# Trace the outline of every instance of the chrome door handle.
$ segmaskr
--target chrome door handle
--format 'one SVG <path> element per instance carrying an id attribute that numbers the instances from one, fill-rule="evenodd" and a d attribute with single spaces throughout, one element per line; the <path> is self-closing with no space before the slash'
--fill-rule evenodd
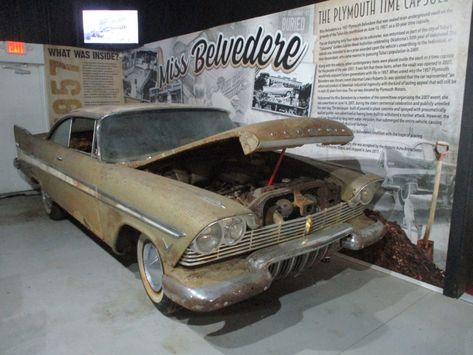
<path id="1" fill-rule="evenodd" d="M 56 159 L 59 161 L 63 161 L 63 157 L 58 155 L 57 157 L 56 155 Z"/>

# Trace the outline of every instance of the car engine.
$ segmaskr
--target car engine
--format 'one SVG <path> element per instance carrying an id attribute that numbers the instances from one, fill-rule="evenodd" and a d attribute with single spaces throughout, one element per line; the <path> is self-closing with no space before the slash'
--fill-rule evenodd
<path id="1" fill-rule="evenodd" d="M 238 202 L 252 210 L 256 216 L 258 225 L 268 225 L 309 215 L 339 203 L 341 199 L 341 190 L 340 186 L 316 169 L 291 157 L 286 157 L 274 184 L 268 186 L 268 179 L 273 170 L 278 154 L 273 152 L 266 152 L 247 156 L 234 156 L 230 158 L 218 157 L 205 159 L 183 159 L 161 167 L 157 173 L 164 176 L 214 192 Z"/>

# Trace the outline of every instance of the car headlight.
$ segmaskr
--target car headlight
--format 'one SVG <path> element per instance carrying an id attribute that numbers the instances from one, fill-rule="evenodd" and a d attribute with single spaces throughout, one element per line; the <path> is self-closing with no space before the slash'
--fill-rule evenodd
<path id="1" fill-rule="evenodd" d="M 370 184 L 361 190 L 359 194 L 360 196 L 360 203 L 364 205 L 365 205 L 369 204 L 372 200 L 377 189 L 377 184 Z"/>
<path id="2" fill-rule="evenodd" d="M 349 202 L 349 206 L 352 207 L 356 207 L 358 204 L 367 205 L 372 201 L 375 194 L 379 188 L 380 185 L 379 182 L 373 182 L 364 186 Z"/>
<path id="3" fill-rule="evenodd" d="M 233 245 L 240 241 L 246 232 L 247 224 L 251 227 L 254 226 L 254 216 L 250 215 L 246 216 L 239 216 L 221 219 L 221 220 L 214 222 L 201 231 L 194 240 L 191 246 L 194 251 L 201 254 L 207 254 L 212 252 L 218 248 L 222 244 L 229 245 Z"/>
<path id="4" fill-rule="evenodd" d="M 233 217 L 231 218 L 225 219 L 221 221 L 224 226 L 223 228 L 223 232 L 225 244 L 232 245 L 237 243 L 242 237 L 246 231 L 246 222 L 240 217 Z"/>
<path id="5" fill-rule="evenodd" d="M 193 243 L 194 249 L 198 252 L 204 254 L 209 253 L 213 251 L 218 248 L 221 243 L 222 239 L 222 228 L 218 222 L 215 222 L 207 227 L 201 232 L 199 234 L 195 239 Z"/>

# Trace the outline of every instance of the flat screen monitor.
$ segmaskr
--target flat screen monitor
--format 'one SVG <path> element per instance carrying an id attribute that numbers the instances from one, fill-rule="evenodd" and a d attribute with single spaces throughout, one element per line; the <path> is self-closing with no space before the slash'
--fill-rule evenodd
<path id="1" fill-rule="evenodd" d="M 138 10 L 83 10 L 82 12 L 84 43 L 95 44 L 139 44 L 138 17 Z"/>

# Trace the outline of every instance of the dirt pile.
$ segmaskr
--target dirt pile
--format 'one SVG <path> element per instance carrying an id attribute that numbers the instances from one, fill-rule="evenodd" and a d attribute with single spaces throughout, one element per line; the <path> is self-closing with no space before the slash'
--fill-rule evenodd
<path id="1" fill-rule="evenodd" d="M 417 246 L 412 243 L 398 224 L 394 222 L 386 221 L 381 214 L 371 211 L 365 211 L 365 214 L 370 218 L 382 221 L 385 224 L 387 231 L 383 239 L 369 247 L 359 251 L 342 250 L 342 253 L 364 261 L 405 275 L 421 281 L 426 282 L 439 287 L 443 287 L 444 272 L 440 269 L 430 260 L 425 255 Z"/>

